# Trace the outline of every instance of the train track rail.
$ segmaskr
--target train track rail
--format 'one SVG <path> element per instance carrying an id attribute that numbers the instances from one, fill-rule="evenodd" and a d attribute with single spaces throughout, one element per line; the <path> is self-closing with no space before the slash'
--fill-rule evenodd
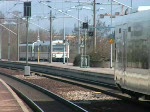
<path id="1" fill-rule="evenodd" d="M 136 101 L 132 100 L 127 96 L 122 94 L 118 91 L 117 90 L 114 84 L 113 83 L 109 84 L 112 86 L 108 86 L 106 85 L 110 85 L 105 83 L 104 84 L 100 82 L 99 83 L 98 85 L 94 85 L 97 83 L 90 83 L 90 82 L 94 82 L 95 81 L 91 81 L 89 82 L 86 80 L 86 81 L 77 80 L 78 81 L 70 80 L 74 78 L 72 78 L 68 79 L 67 80 L 68 82 L 74 84 L 88 88 L 96 91 L 100 91 L 107 94 L 108 95 L 115 96 L 115 97 L 123 99 L 127 101 L 132 101 L 132 102 L 137 104 L 137 105 L 141 106 L 141 103 L 142 103 L 143 106 L 147 108 L 150 105 L 148 104 L 145 105 L 145 102 L 141 102 L 140 103 Z M 50 75 L 50 72 L 48 70 L 49 69 L 51 69 L 51 67 L 49 68 L 50 67 L 43 67 L 45 66 L 41 67 L 41 65 L 36 65 L 38 66 L 37 69 L 42 68 L 48 69 L 46 70 L 42 70 L 44 71 L 39 70 L 40 72 L 40 73 L 36 71 L 34 71 L 34 73 L 39 75 L 41 76 L 48 77 L 59 80 L 64 81 L 66 82 L 66 76 L 64 79 L 63 75 L 62 76 L 60 75 L 53 75 L 55 74 Z M 66 68 L 64 71 L 63 68 L 61 71 L 61 68 L 57 68 L 56 66 L 56 68 L 52 68 L 53 69 L 51 71 L 53 70 L 56 71 L 54 70 L 58 71 L 58 69 L 60 69 L 59 74 L 64 74 L 65 74 L 65 71 L 66 69 L 66 72 L 68 72 Z M 112 79 L 108 76 L 109 77 L 107 80 L 107 77 L 104 81 L 104 77 L 102 77 L 103 79 L 104 82 L 106 80 L 107 83 L 108 79 L 111 80 L 109 79 L 114 80 Z M 37 66 L 35 65 L 32 66 L 31 64 L 32 70 L 35 67 Z M 82 73 L 78 72 L 76 72 L 75 73 L 78 73 L 79 76 L 79 74 L 82 75 Z M 70 74 L 72 74 L 72 72 L 69 69 L 69 72 L 71 72 Z M 83 82 L 87 82 L 89 83 L 85 83 Z M 63 73 L 60 72 L 63 71 Z M 102 76 L 102 74 L 99 75 Z M 105 78 L 107 76 L 106 74 Z M 83 80 L 85 78 L 81 79 Z M 61 77 L 56 77 L 59 76 Z M 73 70 L 73 74 L 74 72 Z M 77 79 L 76 77 L 75 79 Z"/>
<path id="2" fill-rule="evenodd" d="M 21 80 L 10 75 L 9 75 L 2 73 L 0 74 L 0 78 L 7 82 L 15 91 L 19 92 L 19 94 L 23 95 L 25 97 L 26 101 L 31 101 L 29 107 L 30 105 L 32 109 L 37 112 L 63 112 L 61 111 L 70 112 L 87 112 L 87 111 L 71 102 L 66 100 L 55 94 L 41 87 L 34 84 L 30 83 L 26 81 Z"/>
<path id="3" fill-rule="evenodd" d="M 110 109 L 111 112 L 118 112 L 117 108 L 123 112 L 124 112 L 123 110 L 127 107 L 130 109 L 128 110 L 133 110 L 137 112 L 148 112 L 150 111 L 145 110 L 145 107 L 143 111 L 139 108 L 141 106 L 139 105 L 137 109 L 137 105 L 134 104 L 130 102 L 122 100 L 118 100 L 120 99 L 114 97 L 114 98 L 108 95 L 106 95 L 97 90 L 96 92 L 92 92 L 92 94 L 92 96 L 90 94 L 91 92 L 83 92 L 83 94 L 80 92 L 85 90 L 80 89 L 82 90 L 72 87 L 77 84 L 75 81 L 73 85 L 70 85 L 71 89 L 71 90 L 68 95 L 68 90 L 69 86 L 68 85 L 68 79 L 64 79 L 60 78 L 62 80 L 55 82 L 56 81 L 52 80 L 52 77 L 48 78 L 43 78 L 44 74 L 42 75 L 38 73 L 39 76 L 37 76 L 37 73 L 32 73 L 32 76 L 26 77 L 27 76 L 23 76 L 23 72 L 21 71 L 18 73 L 19 70 L 12 70 L 2 69 L 1 67 L 1 71 L 8 73 L 8 72 L 12 75 L 16 77 L 33 83 L 49 90 L 50 92 L 51 90 L 55 93 L 57 92 L 53 90 L 55 89 L 53 88 L 60 90 L 61 94 L 63 93 L 64 94 L 70 97 L 68 98 L 70 99 L 74 98 L 73 99 L 77 97 L 81 98 L 83 100 L 76 100 L 72 102 L 77 103 L 75 104 L 79 105 L 91 112 L 107 111 L 107 109 Z M 89 97 L 90 97 L 94 98 L 95 100 L 90 100 Z M 67 83 L 65 85 L 62 83 L 61 83 L 62 81 Z M 55 83 L 58 82 L 58 86 L 54 86 L 57 84 Z M 58 77 L 54 77 L 53 79 L 55 79 Z M 66 99 L 67 97 L 62 96 Z M 72 88 L 74 88 L 73 91 L 72 92 Z M 79 84 L 78 88 L 80 86 Z M 66 92 L 64 92 L 65 89 Z M 22 72 L 22 77 L 21 75 Z M 58 95 L 58 90 L 57 93 Z M 59 76 L 58 79 L 59 80 Z M 67 88 L 65 88 L 66 86 Z M 54 85 L 53 84 L 54 82 Z M 62 86 L 59 86 L 60 85 Z M 67 91 L 66 90 L 67 89 Z"/>
<path id="4" fill-rule="evenodd" d="M 130 100 L 129 96 L 125 95 L 120 92 L 115 84 L 113 75 L 105 74 L 101 73 L 97 73 L 81 71 L 69 69 L 57 67 L 44 65 L 34 64 L 30 64 L 29 62 L 29 66 L 31 66 L 31 70 L 36 74 L 41 75 L 45 77 L 52 78 L 63 81 L 68 81 L 66 82 L 74 84 L 97 91 L 100 91 L 104 93 L 110 95 L 114 95 L 112 96 L 116 97 L 123 99 L 127 99 Z M 14 68 L 20 69 L 24 70 L 24 66 L 27 64 L 20 62 L 7 62 L 3 61 L 0 64 L 1 67 Z"/>
<path id="5" fill-rule="evenodd" d="M 114 81 L 114 76 L 109 74 L 97 73 L 82 71 L 70 69 L 63 68 L 51 66 L 44 65 L 34 64 L 29 63 L 29 66 L 31 66 L 31 71 L 38 72 L 51 75 L 54 76 L 58 76 L 70 79 L 77 80 L 77 81 L 89 83 L 97 85 L 101 85 L 115 89 L 117 89 L 117 88 Z M 0 63 L 0 67 L 7 67 L 20 69 L 24 70 L 24 66 L 26 66 L 26 63 L 18 62 L 11 62 L 1 61 Z"/>

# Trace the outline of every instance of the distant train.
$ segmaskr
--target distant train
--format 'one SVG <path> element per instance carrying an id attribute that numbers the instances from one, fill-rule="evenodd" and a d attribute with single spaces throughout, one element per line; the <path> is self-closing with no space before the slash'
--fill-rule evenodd
<path id="1" fill-rule="evenodd" d="M 115 34 L 116 50 L 116 54 L 115 73 L 115 81 L 116 83 L 123 93 L 127 93 L 128 94 L 133 98 L 137 99 L 141 97 L 145 98 L 146 99 L 150 99 L 150 10 L 146 10 L 148 11 L 143 11 L 123 16 L 120 19 L 120 21 L 117 21 L 117 25 L 115 27 Z"/>
<path id="2" fill-rule="evenodd" d="M 40 42 L 29 43 L 28 46 L 28 60 L 38 60 L 38 56 L 39 56 L 39 60 L 48 61 L 50 56 L 50 42 L 48 41 L 38 41 Z M 64 53 L 65 55 L 65 60 L 69 59 L 69 44 L 65 44 L 65 46 L 63 40 L 55 40 L 53 41 L 52 42 L 52 60 L 55 61 L 63 61 L 64 57 Z M 26 60 L 26 44 L 23 44 L 23 43 L 19 45 L 20 53 L 20 60 Z M 39 51 L 38 53 L 38 49 L 39 47 Z"/>

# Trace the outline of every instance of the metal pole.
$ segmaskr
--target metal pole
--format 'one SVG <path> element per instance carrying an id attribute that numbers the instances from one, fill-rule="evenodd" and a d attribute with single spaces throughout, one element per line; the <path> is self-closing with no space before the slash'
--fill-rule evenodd
<path id="1" fill-rule="evenodd" d="M 25 69 L 25 76 L 29 76 L 30 74 L 30 66 L 28 66 L 28 28 L 29 26 L 28 21 L 29 17 L 26 17 L 27 21 L 26 22 L 26 65 L 24 69 Z"/>
<path id="2" fill-rule="evenodd" d="M 40 59 L 39 58 L 40 58 L 39 53 L 39 41 L 38 43 L 38 64 Z"/>
<path id="3" fill-rule="evenodd" d="M 86 29 L 85 31 L 84 34 L 85 32 L 84 37 L 84 55 L 86 55 Z"/>
<path id="4" fill-rule="evenodd" d="M 65 64 L 65 38 L 66 40 L 65 35 L 65 21 L 63 17 L 63 34 L 64 40 L 63 45 L 64 45 L 63 58 L 63 64 Z"/>
<path id="5" fill-rule="evenodd" d="M 110 56 L 111 54 L 110 58 L 111 56 L 110 64 L 110 68 L 112 68 L 112 43 L 111 45 L 111 51 Z M 111 28 L 112 26 L 112 0 L 111 1 Z M 111 32 L 112 34 L 112 29 Z"/>
<path id="6" fill-rule="evenodd" d="M 26 64 L 28 67 L 28 18 L 27 16 L 26 27 Z"/>
<path id="7" fill-rule="evenodd" d="M 38 36 L 37 40 L 38 46 L 38 64 L 40 59 L 39 46 L 40 39 L 39 36 L 39 27 L 38 30 Z M 38 19 L 38 26 L 39 24 L 39 17 Z"/>
<path id="8" fill-rule="evenodd" d="M 84 36 L 85 34 L 84 39 L 84 54 L 83 58 L 84 56 L 83 60 L 85 61 L 83 61 L 84 63 L 85 68 L 87 66 L 86 62 L 87 64 L 86 60 L 87 62 L 86 57 L 86 30 L 85 28 L 85 32 Z"/>
<path id="9" fill-rule="evenodd" d="M 112 0 L 111 1 L 111 28 L 112 26 Z"/>
<path id="10" fill-rule="evenodd" d="M 78 54 L 80 54 L 80 22 L 79 18 L 80 16 L 79 11 L 79 7 L 78 9 Z M 79 3 L 79 0 L 78 1 Z"/>
<path id="11" fill-rule="evenodd" d="M 19 35 L 20 37 L 19 32 L 19 24 L 20 20 L 19 22 L 20 19 L 18 17 L 17 22 L 17 60 L 18 62 L 20 57 L 19 52 L 19 46 L 20 42 L 18 41 L 20 41 L 19 37 L 20 39 Z"/>
<path id="12" fill-rule="evenodd" d="M 84 50 L 83 46 L 84 47 L 82 43 L 81 52 L 81 58 L 80 67 L 81 67 L 85 66 L 82 64 L 84 63 L 83 56 L 83 51 L 84 53 L 83 49 Z"/>
<path id="13" fill-rule="evenodd" d="M 49 54 L 50 52 L 49 57 L 49 63 L 52 63 L 52 48 L 53 50 L 52 45 L 52 11 L 50 9 L 50 43 Z"/>
<path id="14" fill-rule="evenodd" d="M 10 61 L 10 31 L 9 31 L 8 42 L 8 61 Z M 9 25 L 9 29 L 10 29 L 10 23 Z"/>
<path id="15" fill-rule="evenodd" d="M 129 13 L 132 13 L 132 0 L 131 1 L 131 12 Z"/>
<path id="16" fill-rule="evenodd" d="M 0 61 L 2 58 L 1 54 L 2 48 L 2 26 L 0 29 Z"/>
<path id="17" fill-rule="evenodd" d="M 67 49 L 66 52 L 67 50 L 67 66 L 68 64 L 68 60 L 69 56 L 68 58 L 69 53 L 68 55 L 69 51 L 69 44 L 67 40 L 67 47 L 66 45 Z"/>
<path id="18" fill-rule="evenodd" d="M 112 43 L 111 46 L 111 59 L 110 68 L 112 68 Z"/>
<path id="19" fill-rule="evenodd" d="M 93 9 L 93 21 L 94 33 L 94 46 L 93 49 L 94 47 L 94 52 L 96 52 L 96 40 L 97 42 L 96 35 L 96 0 L 94 0 Z"/>

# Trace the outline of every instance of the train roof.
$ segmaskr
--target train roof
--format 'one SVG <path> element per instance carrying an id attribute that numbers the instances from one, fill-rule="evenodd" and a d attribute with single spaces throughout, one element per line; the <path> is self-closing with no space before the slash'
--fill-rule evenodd
<path id="1" fill-rule="evenodd" d="M 26 43 L 20 43 L 19 46 L 26 46 Z M 32 46 L 33 43 L 28 43 L 28 46 Z"/>
<path id="2" fill-rule="evenodd" d="M 150 10 L 150 6 L 140 6 L 136 9 L 134 9 L 132 13 L 143 11 L 148 10 Z"/>
<path id="3" fill-rule="evenodd" d="M 136 22 L 141 21 L 150 20 L 150 10 L 146 10 L 144 11 L 133 13 L 126 15 L 120 17 L 119 15 L 119 17 L 115 19 L 115 26 L 117 26 L 123 24 L 138 21 Z"/>
<path id="4" fill-rule="evenodd" d="M 34 42 L 28 42 L 28 44 L 32 44 Z M 23 43 L 19 43 L 22 44 L 26 44 L 26 42 L 21 42 Z"/>
<path id="5" fill-rule="evenodd" d="M 42 45 L 49 45 L 50 43 L 50 41 L 41 41 L 38 43 L 39 42 L 34 42 L 34 45 L 39 45 L 37 44 Z M 59 44 L 63 44 L 63 40 L 55 40 L 51 42 L 53 43 L 51 44 L 55 45 Z"/>
<path id="6" fill-rule="evenodd" d="M 53 44 L 63 43 L 63 40 L 55 40 L 54 39 Z"/>
<path id="7" fill-rule="evenodd" d="M 50 41 L 41 41 L 37 42 L 28 42 L 29 47 L 30 46 L 34 44 L 35 45 L 39 45 L 37 44 L 42 45 L 49 45 L 50 43 Z M 53 43 L 51 44 L 55 45 L 59 44 L 63 44 L 63 40 L 55 40 L 51 42 Z M 19 47 L 20 46 L 26 46 L 26 45 L 25 41 L 24 43 L 20 43 Z"/>

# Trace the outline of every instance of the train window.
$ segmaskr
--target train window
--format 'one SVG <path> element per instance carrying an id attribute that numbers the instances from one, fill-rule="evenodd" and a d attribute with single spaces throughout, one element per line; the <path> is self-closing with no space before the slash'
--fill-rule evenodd
<path id="1" fill-rule="evenodd" d="M 133 27 L 131 35 L 137 37 L 138 36 L 142 36 L 143 34 L 143 27 L 142 23 L 138 22 L 137 22 L 133 24 Z"/>
<path id="2" fill-rule="evenodd" d="M 29 52 L 32 52 L 32 46 L 29 46 Z"/>
<path id="3" fill-rule="evenodd" d="M 45 48 L 47 47 L 45 46 L 40 46 L 40 52 L 46 52 Z"/>
<path id="4" fill-rule="evenodd" d="M 53 51 L 56 52 L 63 52 L 64 50 L 64 45 L 60 44 L 62 45 L 53 45 Z"/>
<path id="5" fill-rule="evenodd" d="M 28 52 L 31 52 L 31 46 L 28 47 Z"/>
<path id="6" fill-rule="evenodd" d="M 43 52 L 41 44 L 39 47 L 39 51 L 42 52 Z"/>
<path id="7" fill-rule="evenodd" d="M 119 28 L 119 33 L 121 33 L 121 28 Z"/>
<path id="8" fill-rule="evenodd" d="M 56 52 L 63 52 L 64 48 L 53 48 L 53 51 Z"/>
<path id="9" fill-rule="evenodd" d="M 26 52 L 26 46 L 22 46 L 22 52 Z"/>
<path id="10" fill-rule="evenodd" d="M 131 27 L 128 27 L 128 32 L 131 32 Z"/>
<path id="11" fill-rule="evenodd" d="M 19 47 L 20 52 L 22 52 L 22 47 Z"/>
<path id="12" fill-rule="evenodd" d="M 42 46 L 42 50 L 41 48 L 42 52 L 47 52 L 48 50 L 48 46 Z"/>
<path id="13" fill-rule="evenodd" d="M 45 52 L 43 50 L 43 46 L 40 46 L 40 52 Z"/>
<path id="14" fill-rule="evenodd" d="M 134 39 L 130 41 L 128 41 L 128 50 L 129 48 L 127 55 L 128 59 L 126 60 L 128 60 L 128 64 L 127 66 L 131 68 L 135 68 L 148 69 L 149 67 L 149 62 L 148 64 L 149 59 L 148 54 L 149 56 L 148 51 L 149 48 L 148 47 L 148 42 L 143 40 L 144 39 Z"/>
<path id="15" fill-rule="evenodd" d="M 34 52 L 37 52 L 38 50 L 38 46 L 35 46 L 34 48 Z"/>

